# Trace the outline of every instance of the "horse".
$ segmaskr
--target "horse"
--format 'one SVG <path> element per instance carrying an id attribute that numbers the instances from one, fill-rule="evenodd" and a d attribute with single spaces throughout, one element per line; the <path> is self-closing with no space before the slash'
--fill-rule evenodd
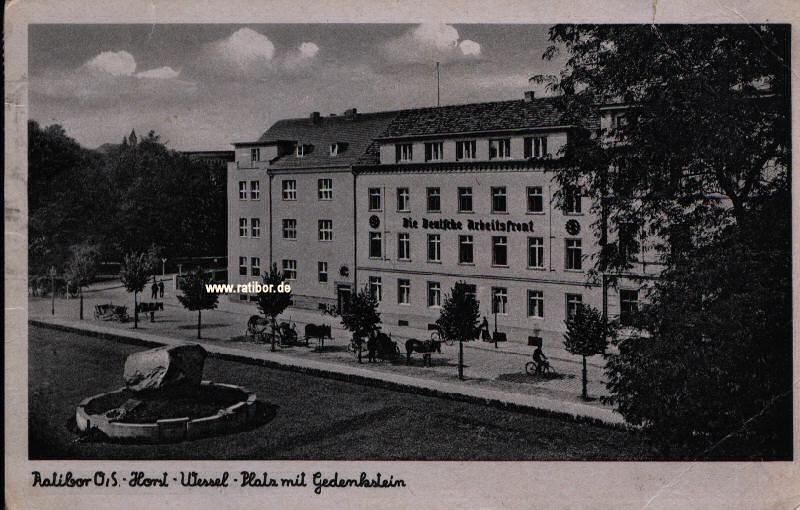
<path id="1" fill-rule="evenodd" d="M 332 340 L 331 330 L 331 326 L 326 324 L 317 325 L 309 323 L 305 326 L 304 331 L 305 340 L 307 345 L 310 338 L 316 338 L 320 345 L 321 350 L 324 346 L 324 339 L 327 338 Z"/>
<path id="2" fill-rule="evenodd" d="M 430 340 L 422 341 L 414 339 L 408 339 L 405 344 L 407 355 L 407 365 L 410 361 L 412 352 L 416 352 L 421 353 L 430 366 L 430 354 L 434 352 L 441 353 L 441 341 Z"/>

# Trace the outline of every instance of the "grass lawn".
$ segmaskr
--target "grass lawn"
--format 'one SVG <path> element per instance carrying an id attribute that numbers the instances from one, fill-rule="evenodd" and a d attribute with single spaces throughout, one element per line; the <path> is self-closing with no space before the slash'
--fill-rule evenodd
<path id="1" fill-rule="evenodd" d="M 174 444 L 138 445 L 75 441 L 77 437 L 71 426 L 77 404 L 87 396 L 121 387 L 125 356 L 145 348 L 74 334 L 33 327 L 29 328 L 29 454 L 31 459 L 220 459 L 375 460 L 639 460 L 656 458 L 638 434 L 561 419 L 500 410 L 483 406 L 399 392 L 321 378 L 298 373 L 208 358 L 203 379 L 246 386 L 255 392 L 268 411 L 269 421 L 256 428 L 234 434 Z"/>

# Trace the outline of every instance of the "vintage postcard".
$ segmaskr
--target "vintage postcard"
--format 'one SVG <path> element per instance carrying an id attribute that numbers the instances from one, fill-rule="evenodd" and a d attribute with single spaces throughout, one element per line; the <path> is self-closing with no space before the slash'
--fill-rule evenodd
<path id="1" fill-rule="evenodd" d="M 13 509 L 85 506 L 96 508 L 799 508 L 798 467 L 793 219 L 793 99 L 800 10 L 790 2 L 693 4 L 686 2 L 328 2 L 58 2 L 34 0 L 6 3 L 5 294 L 6 506 Z"/>

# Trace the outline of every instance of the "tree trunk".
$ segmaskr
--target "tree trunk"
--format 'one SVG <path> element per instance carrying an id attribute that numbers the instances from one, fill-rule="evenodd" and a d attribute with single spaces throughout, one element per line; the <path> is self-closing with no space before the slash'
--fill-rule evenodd
<path id="1" fill-rule="evenodd" d="M 587 385 L 588 384 L 587 377 L 587 364 L 586 357 L 584 354 L 582 357 L 582 397 L 584 400 L 588 400 L 588 396 Z"/>
<path id="2" fill-rule="evenodd" d="M 138 329 L 138 316 L 137 297 L 137 293 L 138 292 L 134 291 L 134 329 Z"/>
<path id="3" fill-rule="evenodd" d="M 201 310 L 198 310 L 198 324 L 197 335 L 197 339 L 201 339 Z"/>
<path id="4" fill-rule="evenodd" d="M 79 316 L 80 320 L 84 320 L 83 307 L 83 302 L 82 287 L 79 287 L 80 308 Z"/>
<path id="5" fill-rule="evenodd" d="M 458 371 L 458 375 L 460 380 L 464 380 L 463 373 L 463 343 L 461 339 L 459 341 L 459 348 Z"/>
<path id="6" fill-rule="evenodd" d="M 361 364 L 362 362 L 362 343 L 360 340 L 358 343 L 358 363 Z"/>
<path id="7" fill-rule="evenodd" d="M 271 323 L 272 334 L 271 339 L 271 350 L 272 352 L 276 351 L 275 341 L 276 335 L 276 324 L 275 319 L 273 316 Z"/>

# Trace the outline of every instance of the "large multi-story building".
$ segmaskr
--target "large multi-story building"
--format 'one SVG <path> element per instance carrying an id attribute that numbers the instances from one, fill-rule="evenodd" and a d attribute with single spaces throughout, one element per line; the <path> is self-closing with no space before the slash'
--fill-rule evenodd
<path id="1" fill-rule="evenodd" d="M 578 129 L 592 129 L 614 121 L 619 112 L 611 108 L 578 122 L 558 110 L 552 98 L 535 99 L 530 93 L 520 100 L 415 109 L 374 114 L 358 114 L 354 109 L 341 116 L 286 120 L 276 123 L 257 142 L 236 144 L 236 162 L 229 166 L 229 217 L 231 233 L 229 245 L 229 273 L 250 281 L 274 261 L 293 283 L 294 306 L 312 308 L 340 303 L 350 292 L 366 284 L 379 299 L 384 327 L 428 327 L 435 322 L 445 295 L 458 280 L 469 284 L 480 302 L 482 314 L 495 319 L 510 340 L 524 342 L 531 336 L 541 336 L 547 344 L 561 341 L 565 319 L 581 302 L 601 307 L 603 287 L 586 279 L 598 247 L 591 226 L 595 220 L 589 200 L 574 189 L 568 192 L 562 206 L 553 198 L 557 188 L 548 169 L 558 165 L 562 149 Z M 618 287 L 608 290 L 609 313 L 615 315 L 638 306 L 639 284 L 622 278 Z M 256 236 L 253 230 L 254 220 L 260 226 Z"/>

